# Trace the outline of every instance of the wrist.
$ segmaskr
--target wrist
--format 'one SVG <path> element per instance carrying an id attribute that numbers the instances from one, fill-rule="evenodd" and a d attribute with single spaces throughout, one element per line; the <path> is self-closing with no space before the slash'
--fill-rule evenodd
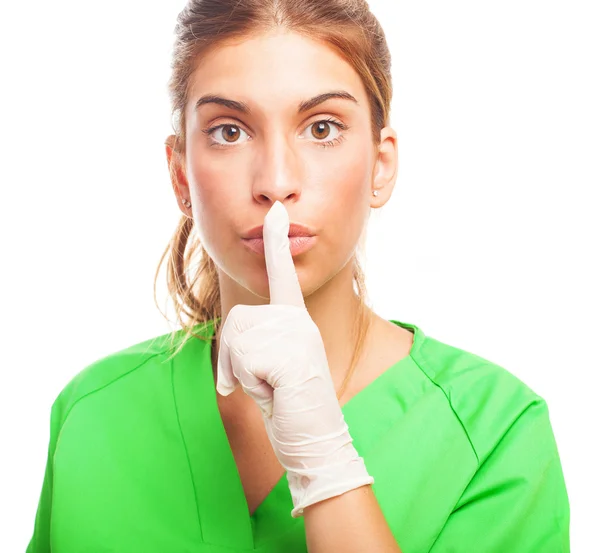
<path id="1" fill-rule="evenodd" d="M 368 472 L 363 459 L 350 443 L 351 448 L 346 449 L 346 455 L 352 454 L 344 460 L 321 465 L 321 467 L 287 471 L 287 478 L 294 507 L 291 514 L 295 518 L 302 516 L 304 508 L 308 506 L 332 497 L 337 496 L 362 486 L 372 484 L 374 479 Z"/>

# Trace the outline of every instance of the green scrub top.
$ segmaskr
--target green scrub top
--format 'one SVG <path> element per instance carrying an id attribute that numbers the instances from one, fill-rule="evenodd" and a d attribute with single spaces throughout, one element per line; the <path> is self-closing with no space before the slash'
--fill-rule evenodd
<path id="1" fill-rule="evenodd" d="M 48 460 L 28 553 L 232 553 L 236 552 L 307 553 L 303 518 L 291 517 L 293 505 L 285 474 L 251 517 L 235 462 L 219 412 L 211 364 L 211 342 L 191 337 L 180 352 L 169 361 L 172 350 L 165 334 L 109 355 L 87 366 L 65 386 L 52 405 Z M 410 355 L 403 357 L 341 407 L 357 450 L 374 479 L 373 490 L 384 515 L 403 553 L 563 553 L 569 551 L 569 501 L 546 402 L 507 370 L 473 354 L 428 337 L 416 325 L 391 320 L 415 334 Z M 214 320 L 194 326 L 195 332 L 213 336 Z"/>

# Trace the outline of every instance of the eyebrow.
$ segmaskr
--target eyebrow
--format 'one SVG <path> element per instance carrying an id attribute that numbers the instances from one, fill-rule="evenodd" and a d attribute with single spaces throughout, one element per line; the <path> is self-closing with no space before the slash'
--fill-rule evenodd
<path id="1" fill-rule="evenodd" d="M 246 103 L 229 99 L 212 94 L 208 94 L 201 97 L 196 103 L 195 110 L 199 109 L 202 105 L 211 104 L 216 104 L 221 105 L 230 109 L 235 110 L 247 115 L 251 115 L 251 110 Z M 356 98 L 346 91 L 333 91 L 320 94 L 308 100 L 302 101 L 298 106 L 298 114 L 303 113 L 330 99 L 342 99 L 352 101 L 358 105 Z"/>

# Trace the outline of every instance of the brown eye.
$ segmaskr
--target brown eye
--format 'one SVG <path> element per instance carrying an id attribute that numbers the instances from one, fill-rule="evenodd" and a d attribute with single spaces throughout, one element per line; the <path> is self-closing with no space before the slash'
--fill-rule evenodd
<path id="1" fill-rule="evenodd" d="M 240 132 L 239 128 L 233 125 L 224 125 L 222 129 L 222 135 L 224 139 L 228 142 L 235 142 L 239 136 Z"/>
<path id="2" fill-rule="evenodd" d="M 236 145 L 244 144 L 237 139 L 243 134 L 247 135 L 249 140 L 251 139 L 244 130 L 237 125 L 233 124 L 221 124 L 201 131 L 210 137 L 209 145 L 219 147 L 231 147 Z M 222 142 L 223 138 L 226 142 Z M 231 146 L 227 146 L 228 143 Z"/>
<path id="3" fill-rule="evenodd" d="M 318 139 L 324 139 L 328 137 L 330 133 L 330 126 L 328 122 L 324 121 L 320 121 L 315 123 L 311 127 L 311 131 L 313 136 Z"/>

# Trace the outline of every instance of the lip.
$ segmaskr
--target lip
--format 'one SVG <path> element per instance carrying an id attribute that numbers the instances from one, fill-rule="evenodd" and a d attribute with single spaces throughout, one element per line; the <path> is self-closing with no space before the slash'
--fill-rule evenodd
<path id="1" fill-rule="evenodd" d="M 313 230 L 306 226 L 298 223 L 290 223 L 288 237 L 313 237 L 317 234 Z M 261 225 L 251 229 L 242 235 L 242 239 L 250 239 L 263 238 L 263 225 Z"/>
<path id="2" fill-rule="evenodd" d="M 293 257 L 304 253 L 312 248 L 315 244 L 317 240 L 317 236 L 303 236 L 299 235 L 289 237 L 290 252 Z M 254 253 L 264 257 L 264 241 L 262 237 L 256 238 L 242 239 L 244 246 Z"/>

